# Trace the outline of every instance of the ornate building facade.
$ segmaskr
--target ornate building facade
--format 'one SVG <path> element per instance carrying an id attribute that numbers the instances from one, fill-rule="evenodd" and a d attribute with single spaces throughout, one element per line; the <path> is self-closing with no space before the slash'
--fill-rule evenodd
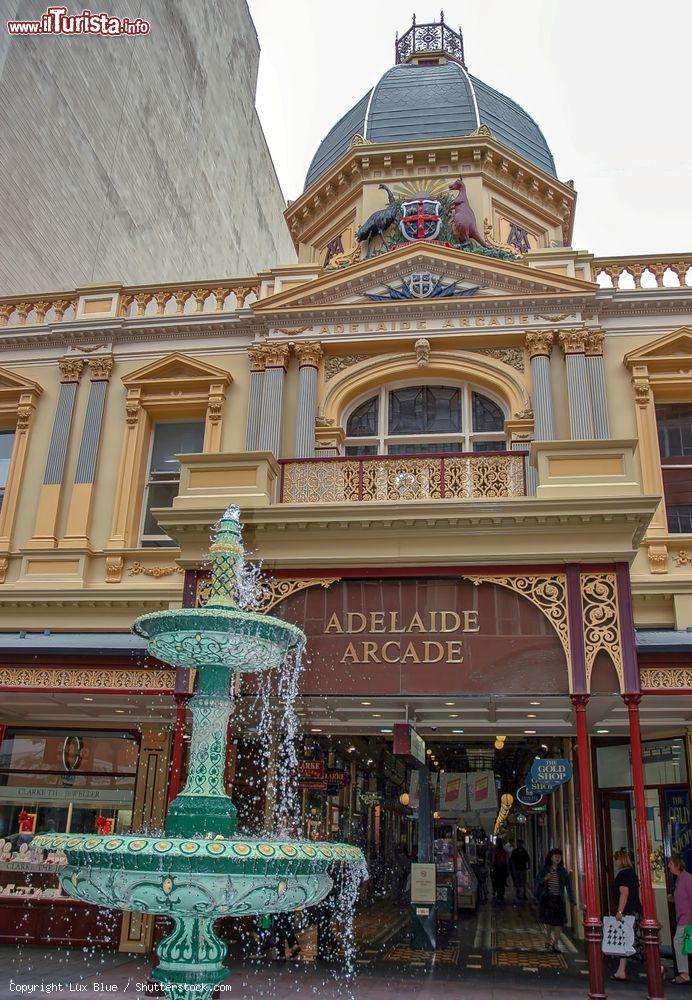
<path id="1" fill-rule="evenodd" d="M 302 681 L 300 712 L 305 733 L 389 741 L 393 724 L 408 721 L 429 741 L 461 742 L 499 732 L 518 740 L 551 738 L 575 767 L 575 780 L 549 799 L 549 824 L 564 844 L 587 916 L 571 920 L 588 945 L 591 997 L 604 995 L 600 942 L 611 850 L 626 841 L 640 860 L 650 997 L 661 996 L 657 942 L 670 943 L 665 878 L 647 859 L 672 849 L 668 791 L 690 802 L 686 765 L 692 731 L 692 363 L 692 254 L 599 258 L 570 244 L 577 192 L 557 177 L 548 144 L 528 114 L 467 72 L 461 36 L 442 24 L 414 27 L 397 42 L 397 63 L 321 143 L 304 191 L 285 213 L 299 259 L 250 276 L 70 290 L 0 300 L 0 436 L 4 474 L 0 529 L 0 681 L 3 699 L 6 836 L 20 807 L 35 815 L 47 798 L 87 824 L 87 806 L 135 829 L 155 825 L 184 768 L 185 705 L 193 680 L 146 661 L 128 626 L 136 614 L 203 599 L 210 528 L 228 502 L 242 506 L 246 544 L 270 576 L 262 602 L 306 628 L 311 656 Z M 123 948 L 147 949 L 153 928 L 134 915 L 116 930 Z M 91 752 L 92 768 L 65 765 L 65 746 Z M 39 773 L 45 767 L 74 779 L 58 793 Z M 45 746 L 44 763 L 32 763 L 31 738 Z"/>

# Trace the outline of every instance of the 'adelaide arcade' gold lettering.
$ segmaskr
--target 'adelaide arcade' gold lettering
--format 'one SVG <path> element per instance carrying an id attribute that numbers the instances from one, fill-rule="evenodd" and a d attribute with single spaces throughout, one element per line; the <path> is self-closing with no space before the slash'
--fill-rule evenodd
<path id="1" fill-rule="evenodd" d="M 433 640 L 418 642 L 409 641 L 405 644 L 398 640 L 389 640 L 383 643 L 375 641 L 365 641 L 349 642 L 340 662 L 355 664 L 380 663 L 401 663 L 430 664 L 442 662 L 460 664 L 464 662 L 463 648 L 461 640 L 448 640 L 444 642 Z"/>
<path id="2" fill-rule="evenodd" d="M 401 620 L 399 612 L 376 611 L 367 613 L 357 612 L 348 612 L 342 618 L 334 611 L 325 628 L 325 633 L 348 634 L 409 634 L 413 633 L 426 634 L 465 632 L 478 632 L 480 628 L 478 621 L 478 610 L 468 610 L 461 612 L 443 610 L 426 612 L 421 615 L 417 610 L 409 619 Z"/>

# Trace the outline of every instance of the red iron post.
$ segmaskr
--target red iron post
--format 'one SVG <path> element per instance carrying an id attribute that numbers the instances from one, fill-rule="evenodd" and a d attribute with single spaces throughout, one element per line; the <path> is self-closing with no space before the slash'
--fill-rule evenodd
<path id="1" fill-rule="evenodd" d="M 637 847 L 638 867 L 643 914 L 641 922 L 641 928 L 647 972 L 648 994 L 649 1000 L 662 1000 L 664 993 L 660 956 L 659 935 L 660 925 L 657 919 L 650 867 L 650 847 L 648 834 L 644 780 L 644 772 L 639 714 L 640 693 L 627 693 L 622 696 L 628 709 L 630 736 L 632 773 L 635 819 L 635 839 Z"/>
<path id="2" fill-rule="evenodd" d="M 593 803 L 593 793 L 586 708 L 589 700 L 589 694 L 572 694 L 571 699 L 575 709 L 577 738 L 577 752 L 579 772 L 579 814 L 585 874 L 585 904 L 584 925 L 589 972 L 589 1000 L 606 1000 L 602 948 L 602 922 L 596 873 L 597 857 L 595 837 L 595 821 Z"/>

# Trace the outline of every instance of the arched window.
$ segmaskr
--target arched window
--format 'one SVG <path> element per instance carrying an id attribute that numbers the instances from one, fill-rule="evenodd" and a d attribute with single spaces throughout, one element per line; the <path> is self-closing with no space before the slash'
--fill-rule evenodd
<path id="1" fill-rule="evenodd" d="M 361 455 L 482 451 L 506 451 L 504 424 L 506 415 L 499 403 L 468 385 L 405 385 L 398 387 L 384 386 L 374 395 L 356 405 L 347 416 L 345 450 L 347 455 Z"/>

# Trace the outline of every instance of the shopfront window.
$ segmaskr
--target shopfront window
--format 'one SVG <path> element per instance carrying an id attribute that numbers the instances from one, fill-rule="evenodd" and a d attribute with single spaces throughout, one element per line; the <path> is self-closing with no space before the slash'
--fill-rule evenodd
<path id="1" fill-rule="evenodd" d="M 28 842 L 35 833 L 57 831 L 96 833 L 99 824 L 108 832 L 123 832 L 129 829 L 139 750 L 137 735 L 124 732 L 77 732 L 70 730 L 22 730 L 8 731 L 0 747 L 0 836 L 15 845 L 23 841 Z"/>
<path id="2" fill-rule="evenodd" d="M 506 451 L 506 439 L 504 431 L 505 412 L 499 403 L 469 386 L 411 385 L 396 387 L 384 387 L 375 395 L 356 405 L 346 419 L 346 455 L 361 455 L 487 451 Z"/>

